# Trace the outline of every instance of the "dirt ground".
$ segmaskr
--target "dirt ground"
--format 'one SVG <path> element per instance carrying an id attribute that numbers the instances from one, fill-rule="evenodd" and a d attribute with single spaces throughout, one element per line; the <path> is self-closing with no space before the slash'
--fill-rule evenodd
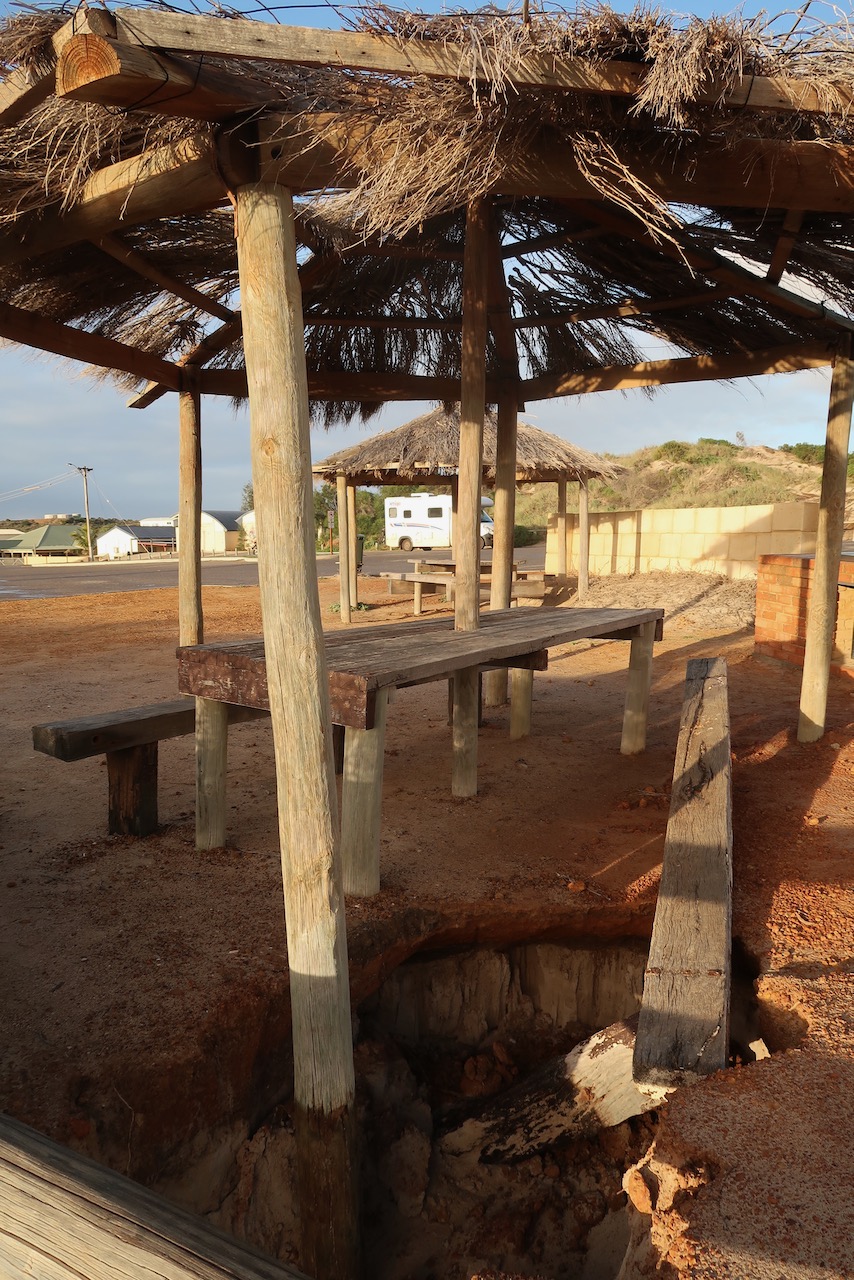
<path id="1" fill-rule="evenodd" d="M 734 778 L 735 922 L 743 980 L 756 979 L 762 1029 L 773 1056 L 678 1093 L 663 1111 L 654 1149 L 630 1193 L 671 1273 L 692 1278 L 854 1276 L 854 1215 L 850 1195 L 854 1029 L 852 855 L 854 851 L 854 681 L 832 679 L 827 734 L 820 743 L 802 747 L 794 740 L 799 672 L 752 656 L 752 585 L 696 575 L 652 575 L 595 583 L 590 604 L 664 605 L 666 638 L 656 649 L 648 748 L 641 757 L 621 758 L 619 741 L 628 652 L 624 642 L 586 642 L 551 652 L 549 670 L 535 679 L 533 736 L 510 743 L 507 708 L 490 711 L 479 740 L 479 796 L 472 801 L 452 801 L 445 687 L 437 684 L 401 691 L 390 709 L 383 804 L 382 891 L 376 899 L 346 901 L 353 1001 L 357 1007 L 402 960 L 420 951 L 537 940 L 647 938 L 654 911 L 686 660 L 721 653 L 729 663 Z M 253 1134 L 288 1093 L 288 996 L 271 735 L 266 720 L 234 727 L 229 744 L 230 830 L 227 848 L 199 855 L 193 848 L 193 747 L 190 738 L 160 744 L 160 833 L 145 841 L 106 836 L 106 766 L 99 759 L 67 765 L 32 752 L 31 724 L 175 697 L 176 592 L 154 592 L 0 603 L 5 743 L 0 819 L 3 894 L 0 1107 L 53 1137 L 153 1186 L 168 1186 L 196 1148 L 199 1133 L 239 1116 Z M 259 599 L 254 587 L 205 590 L 207 640 L 235 638 L 260 632 Z M 409 617 L 409 601 L 389 602 L 381 584 L 367 582 L 356 625 Z M 337 627 L 335 579 L 320 582 L 324 626 Z"/>

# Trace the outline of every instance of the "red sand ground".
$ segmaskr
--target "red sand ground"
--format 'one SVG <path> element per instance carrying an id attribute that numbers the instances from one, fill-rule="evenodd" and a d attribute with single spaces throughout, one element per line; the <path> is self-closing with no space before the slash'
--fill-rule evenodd
<path id="1" fill-rule="evenodd" d="M 452 802 L 445 688 L 436 684 L 402 692 L 391 709 L 387 742 L 380 896 L 346 903 L 354 1003 L 369 993 L 392 967 L 419 948 L 478 941 L 648 935 L 654 909 L 685 666 L 689 657 L 722 654 L 728 659 L 734 760 L 735 931 L 757 962 L 765 1039 L 784 1054 L 713 1079 L 670 1100 L 638 1203 L 653 1214 L 653 1240 L 678 1275 L 696 1277 L 854 1276 L 854 1215 L 850 1200 L 854 1019 L 851 940 L 854 765 L 851 682 L 833 681 L 826 738 L 807 748 L 794 742 L 799 673 L 753 658 L 743 587 L 728 590 L 695 575 L 599 583 L 593 603 L 663 604 L 673 613 L 656 654 L 648 752 L 628 760 L 618 754 L 627 647 L 617 642 L 586 643 L 552 653 L 550 670 L 535 681 L 534 735 L 520 744 L 508 741 L 506 709 L 491 713 L 480 742 L 480 794 L 474 801 Z M 6 734 L 0 826 L 4 1043 L 0 1106 L 52 1136 L 148 1183 L 164 1182 L 189 1152 L 195 1134 L 236 1113 L 258 1120 L 287 1092 L 287 970 L 274 806 L 274 775 L 269 724 L 236 726 L 230 741 L 231 832 L 227 849 L 199 855 L 193 849 L 193 753 L 190 739 L 161 744 L 160 834 L 146 841 L 106 837 L 106 768 L 100 759 L 67 765 L 32 753 L 32 723 L 175 697 L 176 593 L 150 590 L 133 594 L 0 604 Z M 222 587 L 204 592 L 209 640 L 259 632 L 258 591 Z M 387 604 L 378 584 L 366 585 L 368 623 L 409 616 L 409 603 Z M 321 586 L 325 625 L 334 626 L 334 580 Z M 673 1201 L 672 1168 L 682 1169 Z"/>

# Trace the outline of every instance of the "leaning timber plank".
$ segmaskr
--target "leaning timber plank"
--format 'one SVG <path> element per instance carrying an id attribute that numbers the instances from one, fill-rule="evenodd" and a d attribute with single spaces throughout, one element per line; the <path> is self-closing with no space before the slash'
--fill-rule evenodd
<path id="1" fill-rule="evenodd" d="M 690 660 L 688 666 L 662 872 L 634 1053 L 634 1078 L 641 1086 L 672 1087 L 725 1067 L 727 1061 L 730 987 L 732 857 L 730 741 L 726 665 L 722 658 Z"/>
<path id="2" fill-rule="evenodd" d="M 551 1059 L 481 1112 L 445 1134 L 439 1142 L 445 1156 L 470 1159 L 484 1163 L 503 1163 L 524 1159 L 555 1143 L 589 1136 L 660 1105 L 667 1093 L 663 1089 L 655 1093 L 640 1090 L 631 1077 L 637 1017 L 614 1024 L 594 1034 L 566 1055 Z"/>
<path id="3" fill-rule="evenodd" d="M 135 9 L 121 9 L 116 12 L 119 39 L 175 51 L 267 59 L 311 66 L 328 66 L 462 80 L 491 79 L 489 64 L 473 67 L 469 47 L 438 41 L 401 40 L 360 32 L 346 32 L 264 24 L 244 19 L 230 19 Z M 808 113 L 847 113 L 853 104 L 850 89 L 844 82 L 836 85 L 829 105 L 827 93 L 819 94 L 812 84 L 786 77 L 743 76 L 733 84 L 713 80 L 697 95 L 696 102 L 749 110 Z M 645 66 L 617 61 L 598 63 L 531 53 L 514 67 L 501 69 L 508 85 L 630 96 L 639 93 L 647 73 Z"/>
<path id="4" fill-rule="evenodd" d="M 303 1280 L 302 1273 L 262 1254 L 125 1177 L 55 1143 L 5 1115 L 0 1120 L 0 1273 L 8 1280 L 41 1277 L 45 1280 L 114 1280 L 118 1277 L 144 1276 L 149 1280 Z"/>
<path id="5" fill-rule="evenodd" d="M 71 762 L 110 752 L 118 751 L 176 737 L 193 734 L 195 726 L 195 703 L 183 698 L 172 702 L 134 708 L 115 713 L 97 714 L 59 722 L 37 725 L 32 729 L 34 749 L 58 759 Z M 253 719 L 265 714 L 264 710 L 245 706 L 231 706 L 229 716 L 230 724 Z"/>

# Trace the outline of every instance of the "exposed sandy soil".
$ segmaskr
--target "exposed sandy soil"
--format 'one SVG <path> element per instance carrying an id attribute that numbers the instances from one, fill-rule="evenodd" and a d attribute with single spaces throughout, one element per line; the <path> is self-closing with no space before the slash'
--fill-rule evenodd
<path id="1" fill-rule="evenodd" d="M 410 953 L 481 941 L 503 946 L 519 940 L 647 937 L 654 911 L 685 665 L 689 657 L 722 654 L 728 659 L 734 761 L 735 931 L 755 964 L 765 1039 L 785 1056 L 730 1072 L 672 1100 L 659 1126 L 655 1158 L 696 1172 L 696 1194 L 655 1208 L 654 1238 L 680 1275 L 696 1277 L 832 1277 L 854 1274 L 854 1225 L 849 1190 L 854 1031 L 851 869 L 854 850 L 854 684 L 832 680 L 827 736 L 811 747 L 794 742 L 799 674 L 752 656 L 750 587 L 695 575 L 655 576 L 597 583 L 590 603 L 663 604 L 671 615 L 656 654 L 648 751 L 635 759 L 618 755 L 627 648 L 618 642 L 588 642 L 552 652 L 550 670 L 535 680 L 534 735 L 521 743 L 508 741 L 506 708 L 491 713 L 481 733 L 478 798 L 452 802 L 445 686 L 431 685 L 401 692 L 390 711 L 385 778 L 381 894 L 374 900 L 347 900 L 354 1005 Z M 58 1139 L 150 1184 L 168 1185 L 200 1131 L 239 1115 L 253 1134 L 289 1090 L 287 973 L 269 724 L 237 725 L 230 738 L 231 832 L 227 849 L 198 855 L 193 848 L 193 749 L 189 738 L 161 744 L 160 834 L 146 841 L 106 837 L 106 767 L 99 759 L 68 765 L 32 753 L 32 723 L 173 698 L 177 600 L 172 590 L 0 604 L 6 735 L 0 821 L 4 1053 L 0 1075 L 0 1107 Z M 256 589 L 206 590 L 207 639 L 234 638 L 261 630 Z M 409 602 L 389 604 L 379 584 L 365 584 L 365 623 L 409 616 Z M 320 583 L 325 625 L 334 626 L 335 579 Z"/>

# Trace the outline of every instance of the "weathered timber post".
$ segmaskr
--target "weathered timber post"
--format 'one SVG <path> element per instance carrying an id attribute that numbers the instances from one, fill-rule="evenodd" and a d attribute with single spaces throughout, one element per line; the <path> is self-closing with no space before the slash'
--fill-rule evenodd
<path id="1" fill-rule="evenodd" d="M 201 461 L 200 394 L 195 386 L 181 392 L 179 396 L 179 543 L 178 550 L 179 644 L 194 645 L 203 643 L 203 614 L 202 610 L 200 533 L 202 496 Z"/>
<path id="2" fill-rule="evenodd" d="M 369 730 L 346 728 L 342 792 L 342 827 L 341 840 L 344 892 L 356 896 L 369 896 L 378 893 L 380 888 L 380 841 L 383 761 L 389 689 L 381 689 L 376 694 L 374 727 Z"/>
<path id="3" fill-rule="evenodd" d="M 808 605 L 806 640 L 797 737 L 800 742 L 816 741 L 824 735 L 830 667 L 837 611 L 838 577 L 844 528 L 848 451 L 852 410 L 854 403 L 854 364 L 850 334 L 841 338 L 832 374 L 815 559 Z"/>
<path id="4" fill-rule="evenodd" d="M 350 555 L 350 535 L 348 513 L 347 481 L 344 473 L 337 473 L 336 478 L 338 531 L 339 535 L 339 570 L 340 614 L 342 622 L 349 624 L 351 620 L 350 571 L 349 567 Z"/>
<path id="5" fill-rule="evenodd" d="M 201 588 L 201 512 L 202 500 L 200 396 L 191 373 L 186 372 L 187 385 L 179 396 L 179 543 L 178 554 L 179 600 L 179 643 L 184 646 L 203 643 L 203 618 Z M 227 706 L 215 701 L 197 697 L 195 704 L 196 849 L 205 850 L 224 846 L 226 836 Z"/>
<path id="6" fill-rule="evenodd" d="M 493 549 L 490 591 L 490 610 L 510 608 L 514 548 L 516 449 L 518 415 L 516 394 L 502 398 L 498 405 Z M 507 703 L 508 677 L 506 668 L 484 673 L 483 682 L 483 701 L 486 706 L 499 706 Z"/>
<path id="7" fill-rule="evenodd" d="M 567 575 L 567 482 L 565 478 L 557 481 L 557 554 L 556 573 L 558 578 L 565 579 Z"/>
<path id="8" fill-rule="evenodd" d="M 463 275 L 462 367 L 458 483 L 458 510 L 455 522 L 455 628 L 467 632 L 479 627 L 480 563 L 480 530 L 483 428 L 485 411 L 489 202 L 479 198 L 468 205 Z M 452 793 L 463 798 L 477 793 L 478 668 L 469 668 L 454 675 L 454 698 Z"/>
<path id="9" fill-rule="evenodd" d="M 238 258 L 250 410 L 252 456 L 259 548 L 259 574 L 271 716 L 275 748 L 293 1035 L 298 1177 L 301 1229 L 300 1266 L 319 1280 L 354 1280 L 360 1269 L 352 1039 L 345 926 L 327 676 L 316 575 L 307 384 L 292 197 L 285 188 L 257 183 L 237 191 Z"/>
<path id="10" fill-rule="evenodd" d="M 589 493 L 588 480 L 585 476 L 579 480 L 579 512 L 578 535 L 578 599 L 581 603 L 586 599 L 589 588 Z"/>
<path id="11" fill-rule="evenodd" d="M 356 485 L 351 480 L 347 486 L 347 500 L 349 551 L 348 559 L 350 604 L 352 608 L 358 608 L 357 540 Z"/>

